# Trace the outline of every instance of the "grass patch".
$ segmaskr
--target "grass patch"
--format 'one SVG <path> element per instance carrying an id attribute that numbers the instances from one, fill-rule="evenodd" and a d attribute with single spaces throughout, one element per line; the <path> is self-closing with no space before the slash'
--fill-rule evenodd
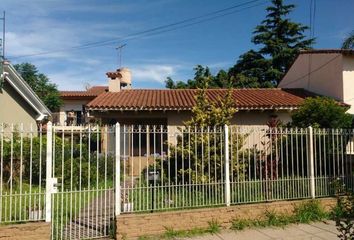
<path id="1" fill-rule="evenodd" d="M 311 200 L 300 204 L 294 208 L 293 214 L 279 214 L 272 211 L 265 211 L 264 218 L 260 219 L 233 219 L 231 229 L 236 230 L 243 230 L 247 228 L 267 227 L 272 226 L 279 227 L 283 227 L 289 224 L 294 223 L 308 223 L 316 221 L 319 221 L 330 218 L 330 213 L 326 212 L 320 204 L 319 201 Z"/>
<path id="2" fill-rule="evenodd" d="M 294 218 L 295 216 L 294 222 L 301 223 L 309 223 L 315 221 L 320 221 L 324 219 L 328 219 L 330 217 L 330 213 L 326 212 L 317 200 L 313 200 L 300 204 L 294 208 Z"/>

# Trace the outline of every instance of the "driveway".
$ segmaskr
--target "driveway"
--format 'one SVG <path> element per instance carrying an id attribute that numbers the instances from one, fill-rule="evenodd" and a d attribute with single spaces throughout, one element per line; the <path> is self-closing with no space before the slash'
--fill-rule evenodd
<path id="1" fill-rule="evenodd" d="M 293 240 L 334 240 L 339 238 L 337 236 L 338 232 L 333 221 L 327 221 L 325 222 L 319 222 L 308 224 L 296 224 L 290 225 L 284 228 L 267 228 L 249 229 L 241 231 L 223 231 L 217 234 L 211 235 L 207 235 L 184 239 L 197 240 L 262 240 L 274 239 Z"/>

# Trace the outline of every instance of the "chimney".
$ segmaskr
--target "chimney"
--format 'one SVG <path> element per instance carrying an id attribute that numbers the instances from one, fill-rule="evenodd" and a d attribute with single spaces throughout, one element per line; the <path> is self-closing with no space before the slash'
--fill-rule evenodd
<path id="1" fill-rule="evenodd" d="M 121 68 L 119 69 L 118 69 L 114 72 L 107 72 L 106 74 L 109 80 L 109 85 L 108 83 L 109 88 L 109 92 L 118 92 L 123 89 L 131 89 L 131 71 L 127 68 Z"/>

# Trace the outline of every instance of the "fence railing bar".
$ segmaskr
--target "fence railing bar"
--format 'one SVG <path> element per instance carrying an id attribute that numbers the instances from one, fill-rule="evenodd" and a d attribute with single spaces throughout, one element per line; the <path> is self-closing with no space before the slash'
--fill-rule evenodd
<path id="1" fill-rule="evenodd" d="M 310 186 L 311 198 L 315 198 L 315 172 L 314 167 L 315 169 L 314 162 L 314 153 L 313 142 L 314 144 L 313 137 L 313 128 L 310 126 L 309 128 L 308 126 L 309 144 L 309 156 L 310 174 Z"/>
<path id="2" fill-rule="evenodd" d="M 224 170 L 225 176 L 225 202 L 226 206 L 230 206 L 231 201 L 230 200 L 230 170 L 229 147 L 229 128 L 226 124 L 224 127 L 224 138 L 225 144 L 224 142 L 225 150 L 225 154 L 224 152 L 225 158 L 225 172 Z"/>
<path id="3" fill-rule="evenodd" d="M 53 166 L 52 165 L 53 161 L 52 158 L 53 154 L 53 150 L 52 133 L 53 133 L 52 128 L 52 123 L 48 121 L 47 126 L 47 131 L 46 158 L 46 194 L 45 215 L 45 220 L 46 222 L 50 222 L 52 218 L 51 214 L 52 214 L 52 200 L 53 182 L 49 179 L 52 179 L 52 170 Z"/>
<path id="4" fill-rule="evenodd" d="M 121 134 L 120 125 L 118 121 L 115 126 L 115 174 L 115 185 L 114 183 L 115 189 L 115 204 L 114 208 L 115 210 L 115 216 L 117 217 L 120 215 L 121 211 L 121 181 L 120 183 L 121 175 L 121 164 L 120 145 L 120 138 Z"/>

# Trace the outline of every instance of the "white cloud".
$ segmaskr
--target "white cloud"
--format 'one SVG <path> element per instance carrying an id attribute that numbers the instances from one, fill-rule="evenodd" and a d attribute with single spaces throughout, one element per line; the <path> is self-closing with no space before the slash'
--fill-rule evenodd
<path id="1" fill-rule="evenodd" d="M 96 1 L 48 0 L 33 0 L 30 5 L 27 0 L 3 0 L 7 12 L 8 24 L 6 53 L 12 63 L 30 62 L 36 65 L 39 71 L 47 75 L 51 81 L 57 84 L 61 90 L 82 90 L 86 83 L 93 85 L 107 85 L 105 73 L 114 70 L 116 63 L 116 54 L 114 47 L 118 41 L 108 46 L 86 50 L 68 51 L 71 47 L 93 42 L 125 36 L 146 27 L 146 22 L 123 21 L 116 19 L 116 14 L 126 11 L 133 15 L 152 7 L 156 4 L 164 4 L 166 0 L 156 1 L 148 4 L 126 3 L 122 4 L 115 1 L 103 1 L 99 5 Z M 182 63 L 170 58 L 164 59 L 159 58 L 141 59 L 134 58 L 128 66 L 132 69 L 133 85 L 141 83 L 145 84 L 151 82 L 152 86 L 161 85 L 168 76 L 175 78 L 179 72 L 185 70 Z M 14 57 L 52 51 L 52 53 L 30 57 L 16 58 Z M 63 48 L 67 51 L 59 51 Z"/>
<path id="2" fill-rule="evenodd" d="M 176 70 L 177 66 L 167 65 L 156 65 L 150 64 L 148 65 L 141 65 L 133 67 L 132 68 L 132 74 L 133 82 L 143 82 L 152 81 L 160 83 L 163 83 L 166 79 L 166 77 L 171 76 L 173 76 L 176 72 Z"/>

